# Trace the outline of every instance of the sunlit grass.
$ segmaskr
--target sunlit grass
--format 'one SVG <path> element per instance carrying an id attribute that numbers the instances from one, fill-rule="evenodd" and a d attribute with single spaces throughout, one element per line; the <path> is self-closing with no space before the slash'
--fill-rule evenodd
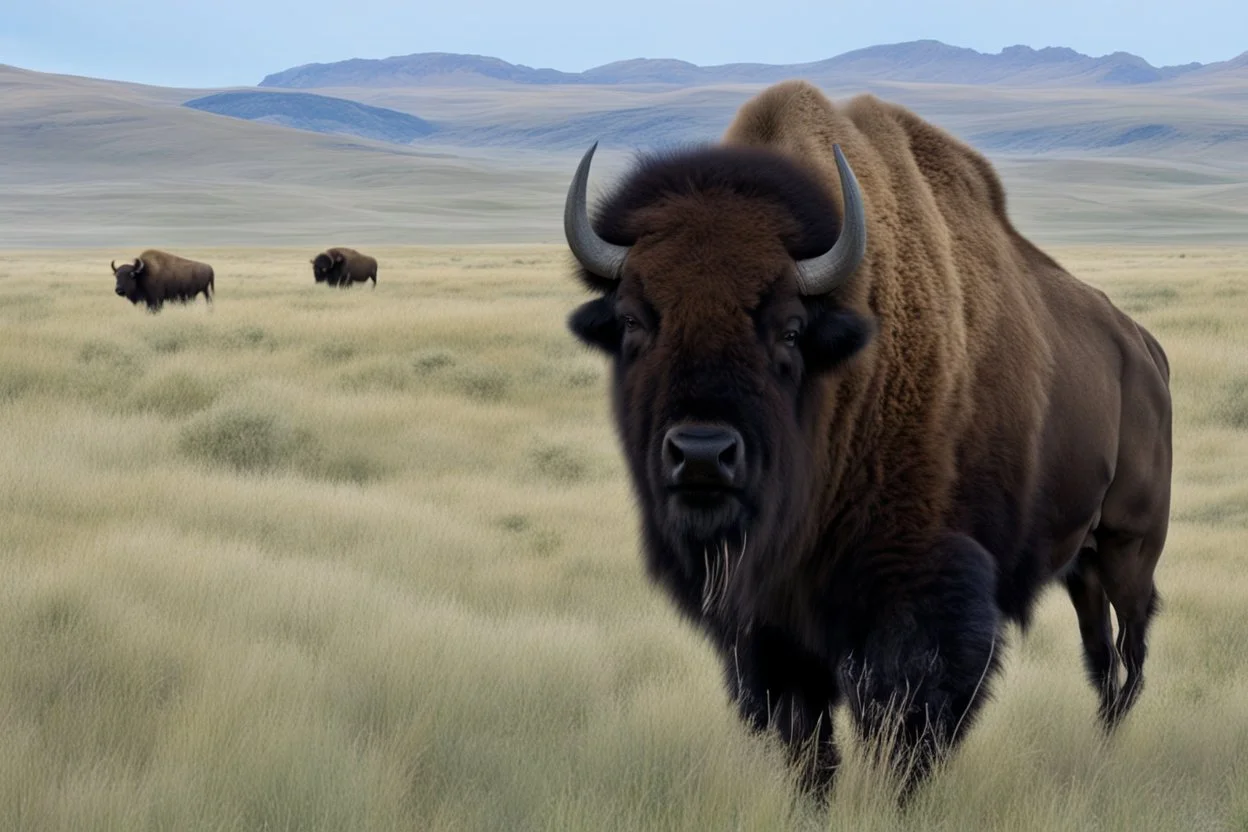
<path id="1" fill-rule="evenodd" d="M 842 715 L 848 761 L 828 811 L 797 797 L 775 746 L 744 734 L 725 698 L 711 651 L 646 582 L 637 549 L 635 512 L 608 419 L 605 366 L 568 336 L 563 320 L 581 295 L 558 248 L 372 249 L 382 264 L 380 286 L 339 292 L 314 285 L 304 250 L 182 251 L 217 268 L 218 301 L 148 314 L 113 295 L 106 252 L 12 252 L 0 260 L 0 732 L 0 827 L 16 829 L 649 829 L 1246 830 L 1248 817 L 1248 371 L 1248 251 L 1083 248 L 1056 252 L 1067 266 L 1108 293 L 1157 333 L 1170 355 L 1177 412 L 1174 524 L 1158 578 L 1166 606 L 1154 625 L 1146 693 L 1112 742 L 1095 727 L 1095 697 L 1084 680 L 1074 616 L 1061 592 L 1047 595 L 1032 633 L 1011 640 L 997 694 L 958 756 L 899 818 L 882 775 L 867 765 Z"/>

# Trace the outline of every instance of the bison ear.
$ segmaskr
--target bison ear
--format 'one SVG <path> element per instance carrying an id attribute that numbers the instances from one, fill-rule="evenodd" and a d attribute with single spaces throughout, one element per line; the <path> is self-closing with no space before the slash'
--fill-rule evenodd
<path id="1" fill-rule="evenodd" d="M 825 308 L 815 312 L 801 338 L 801 349 L 807 370 L 812 373 L 826 372 L 849 360 L 867 345 L 875 333 L 875 326 L 872 321 L 852 311 L 841 308 Z"/>
<path id="2" fill-rule="evenodd" d="M 622 332 L 615 314 L 614 304 L 612 296 L 605 296 L 585 303 L 572 312 L 568 319 L 568 326 L 578 339 L 589 346 L 611 354 L 618 353 L 621 344 Z"/>

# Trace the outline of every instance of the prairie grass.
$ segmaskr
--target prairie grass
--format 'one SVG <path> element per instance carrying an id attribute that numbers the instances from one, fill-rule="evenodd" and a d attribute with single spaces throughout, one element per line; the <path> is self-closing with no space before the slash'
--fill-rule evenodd
<path id="1" fill-rule="evenodd" d="M 1153 629 L 1147 688 L 1134 714 L 1110 742 L 1096 728 L 1094 694 L 1084 681 L 1075 618 L 1062 592 L 1049 592 L 1027 637 L 1013 633 L 997 693 L 960 753 L 902 816 L 841 716 L 848 760 L 828 810 L 798 798 L 775 745 L 744 734 L 725 698 L 710 650 L 646 581 L 638 554 L 634 508 L 608 418 L 605 365 L 566 334 L 563 318 L 584 295 L 566 275 L 562 248 L 379 249 L 380 286 L 339 291 L 313 285 L 305 250 L 184 250 L 217 268 L 218 301 L 149 314 L 113 295 L 107 261 L 125 252 L 17 252 L 0 259 L 0 737 L 0 827 L 23 830 L 759 829 L 898 830 L 1248 830 L 1248 299 L 1246 249 L 1077 248 L 1055 252 L 1070 269 L 1106 292 L 1157 333 L 1171 357 L 1176 412 L 1173 529 L 1157 578 L 1166 604 Z"/>

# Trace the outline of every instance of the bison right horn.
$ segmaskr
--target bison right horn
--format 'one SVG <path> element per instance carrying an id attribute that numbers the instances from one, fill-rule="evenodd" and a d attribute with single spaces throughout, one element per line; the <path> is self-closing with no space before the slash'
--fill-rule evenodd
<path id="1" fill-rule="evenodd" d="M 853 172 L 843 154 L 839 144 L 834 144 L 833 149 L 841 183 L 844 207 L 842 227 L 835 243 L 829 251 L 822 255 L 797 262 L 797 279 L 800 292 L 804 295 L 820 295 L 828 293 L 844 282 L 854 273 L 865 257 L 867 236 L 865 215 L 860 188 Z"/>
<path id="2" fill-rule="evenodd" d="M 115 260 L 111 260 L 113 261 L 110 261 L 110 266 L 111 270 L 115 273 L 117 268 L 115 264 Z"/>
<path id="3" fill-rule="evenodd" d="M 619 280 L 622 276 L 624 263 L 630 248 L 611 243 L 599 237 L 593 228 L 588 214 L 587 189 L 589 168 L 598 143 L 594 142 L 584 155 L 577 169 L 567 195 L 564 216 L 565 237 L 574 255 L 584 268 L 597 276 L 612 280 Z"/>

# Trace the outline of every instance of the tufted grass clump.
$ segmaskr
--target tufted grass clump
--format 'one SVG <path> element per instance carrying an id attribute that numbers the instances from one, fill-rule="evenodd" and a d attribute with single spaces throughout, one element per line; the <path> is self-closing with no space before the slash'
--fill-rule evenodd
<path id="1" fill-rule="evenodd" d="M 347 342 L 330 342 L 318 346 L 313 353 L 316 360 L 331 363 L 341 363 L 349 360 L 357 354 L 358 349 L 354 344 Z"/>
<path id="2" fill-rule="evenodd" d="M 173 354 L 181 352 L 191 343 L 191 337 L 187 332 L 174 329 L 168 329 L 161 331 L 154 332 L 147 336 L 148 345 L 156 352 L 162 354 Z"/>
<path id="3" fill-rule="evenodd" d="M 14 401 L 38 389 L 41 378 L 40 373 L 20 364 L 6 362 L 0 357 L 0 403 Z"/>
<path id="4" fill-rule="evenodd" d="M 564 377 L 565 385 L 574 389 L 579 389 L 590 388 L 598 384 L 603 375 L 601 371 L 595 368 L 589 367 L 578 367 L 568 372 Z"/>
<path id="5" fill-rule="evenodd" d="M 470 399 L 487 403 L 497 403 L 503 401 L 511 392 L 513 381 L 510 373 L 500 368 L 484 366 L 467 368 L 457 375 L 456 382 L 460 391 Z"/>
<path id="6" fill-rule="evenodd" d="M 1248 374 L 1237 378 L 1233 378 L 1224 383 L 1220 394 L 1214 402 L 1213 411 L 1213 416 L 1218 423 L 1236 430 L 1248 430 Z"/>
<path id="7" fill-rule="evenodd" d="M 586 479 L 589 473 L 590 467 L 583 454 L 574 448 L 566 445 L 544 443 L 531 450 L 529 456 L 534 469 L 538 476 L 553 483 L 564 486 L 576 484 Z"/>
<path id="8" fill-rule="evenodd" d="M 219 394 L 217 385 L 208 382 L 201 377 L 185 371 L 174 371 L 149 381 L 132 395 L 132 406 L 139 411 L 152 411 L 167 418 L 181 418 L 205 409 L 215 402 Z"/>
<path id="9" fill-rule="evenodd" d="M 78 363 L 91 368 L 103 368 L 115 370 L 134 371 L 140 367 L 140 362 L 134 352 L 125 348 L 118 344 L 110 341 L 92 339 L 83 343 L 77 352 Z"/>
<path id="10" fill-rule="evenodd" d="M 418 351 L 412 359 L 412 365 L 418 373 L 432 373 L 456 365 L 456 356 L 453 351 L 443 348 L 435 348 Z"/>
<path id="11" fill-rule="evenodd" d="M 508 532 L 517 533 L 523 532 L 531 526 L 531 522 L 530 518 L 523 514 L 517 513 L 502 516 L 498 521 L 499 525 Z"/>
<path id="12" fill-rule="evenodd" d="M 413 373 L 404 363 L 392 359 L 375 361 L 365 366 L 351 369 L 343 375 L 340 382 L 342 389 L 355 393 L 374 392 L 400 392 L 408 390 L 413 382 Z"/>
<path id="13" fill-rule="evenodd" d="M 332 482 L 349 483 L 362 486 L 384 479 L 392 472 L 394 466 L 388 465 L 372 454 L 358 451 L 347 451 L 338 453 L 326 452 L 308 456 L 299 463 L 299 470 L 306 476 Z"/>
<path id="14" fill-rule="evenodd" d="M 1149 284 L 1130 288 L 1126 290 L 1119 296 L 1118 301 L 1122 309 L 1129 314 L 1134 315 L 1173 305 L 1180 299 L 1180 292 L 1173 286 Z"/>
<path id="15" fill-rule="evenodd" d="M 290 401 L 264 402 L 264 394 L 254 392 L 249 396 L 235 399 L 194 416 L 182 426 L 177 446 L 188 458 L 200 463 L 245 475 L 287 474 L 333 483 L 364 485 L 384 479 L 394 470 L 393 462 L 386 462 L 385 454 L 354 437 L 336 435 L 340 428 L 332 421 L 321 420 L 322 425 L 303 416 L 288 415 L 279 405 L 291 407 Z"/>
<path id="16" fill-rule="evenodd" d="M 222 345 L 230 349 L 259 349 L 274 350 L 277 345 L 274 339 L 263 327 L 255 325 L 245 325 L 232 328 L 223 334 L 220 340 Z"/>
<path id="17" fill-rule="evenodd" d="M 315 440 L 308 432 L 297 430 L 278 414 L 244 406 L 232 406 L 210 411 L 187 425 L 181 433 L 180 448 L 189 456 L 210 464 L 227 467 L 241 473 L 268 473 L 290 465 L 300 454 L 314 450 Z"/>

